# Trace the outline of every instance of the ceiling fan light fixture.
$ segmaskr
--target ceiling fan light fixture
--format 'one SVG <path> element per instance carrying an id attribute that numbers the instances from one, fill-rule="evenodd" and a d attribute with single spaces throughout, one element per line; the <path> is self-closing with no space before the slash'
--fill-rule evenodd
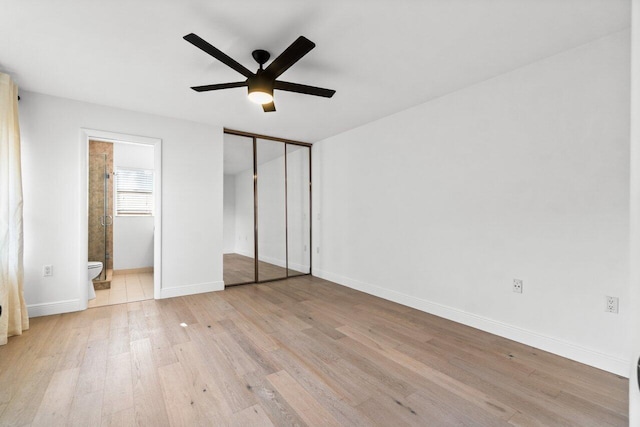
<path id="1" fill-rule="evenodd" d="M 258 104 L 267 104 L 273 102 L 273 83 L 263 76 L 261 69 L 255 75 L 247 79 L 248 92 L 248 96 L 251 101 Z"/>
<path id="2" fill-rule="evenodd" d="M 248 98 L 253 102 L 259 104 L 267 104 L 273 101 L 273 95 L 265 90 L 263 89 L 256 89 L 252 91 L 249 89 Z"/>

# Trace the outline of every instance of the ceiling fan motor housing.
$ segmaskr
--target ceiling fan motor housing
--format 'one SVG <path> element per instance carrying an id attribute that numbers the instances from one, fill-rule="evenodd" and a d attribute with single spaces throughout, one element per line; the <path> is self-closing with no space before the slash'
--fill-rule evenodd
<path id="1" fill-rule="evenodd" d="M 262 70 L 258 70 L 256 74 L 252 76 L 247 79 L 248 93 L 257 92 L 263 92 L 268 94 L 273 95 L 274 83 L 274 79 L 269 78 Z"/>

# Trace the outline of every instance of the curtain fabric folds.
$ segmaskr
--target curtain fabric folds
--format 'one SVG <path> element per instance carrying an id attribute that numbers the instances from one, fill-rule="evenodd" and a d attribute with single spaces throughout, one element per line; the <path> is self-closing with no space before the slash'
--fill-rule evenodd
<path id="1" fill-rule="evenodd" d="M 9 336 L 19 335 L 30 326 L 23 291 L 23 208 L 19 127 L 18 112 L 18 89 L 8 74 L 0 73 L 0 303 L 2 311 L 0 315 L 0 345 L 6 344 Z"/>

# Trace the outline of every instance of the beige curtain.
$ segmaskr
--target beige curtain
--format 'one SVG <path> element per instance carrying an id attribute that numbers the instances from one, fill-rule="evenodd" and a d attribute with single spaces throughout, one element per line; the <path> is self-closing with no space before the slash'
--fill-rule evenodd
<path id="1" fill-rule="evenodd" d="M 8 75 L 0 73 L 0 303 L 2 310 L 0 317 L 0 345 L 6 344 L 9 336 L 19 335 L 30 326 L 23 293 L 23 210 L 20 146 L 20 137 L 18 115 L 17 87 Z"/>

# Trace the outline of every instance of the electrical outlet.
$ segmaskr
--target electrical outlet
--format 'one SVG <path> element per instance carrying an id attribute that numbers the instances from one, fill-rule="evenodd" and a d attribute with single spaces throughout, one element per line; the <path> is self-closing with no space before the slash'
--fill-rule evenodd
<path id="1" fill-rule="evenodd" d="M 605 311 L 607 312 L 614 313 L 618 313 L 618 309 L 619 299 L 618 297 L 606 296 L 606 302 Z"/>
<path id="2" fill-rule="evenodd" d="M 44 265 L 43 268 L 43 277 L 53 276 L 53 266 L 51 265 Z"/>
<path id="3" fill-rule="evenodd" d="M 321 253 L 320 252 L 320 247 L 317 247 L 316 250 L 317 254 Z"/>
<path id="4" fill-rule="evenodd" d="M 520 293 L 524 292 L 523 291 L 523 280 L 519 279 L 514 279 L 513 282 L 513 292 Z"/>

